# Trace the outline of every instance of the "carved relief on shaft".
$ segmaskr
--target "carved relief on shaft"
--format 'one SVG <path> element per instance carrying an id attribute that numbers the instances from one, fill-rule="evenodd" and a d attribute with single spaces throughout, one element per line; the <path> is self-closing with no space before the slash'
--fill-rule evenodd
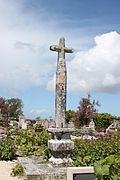
<path id="1" fill-rule="evenodd" d="M 57 69 L 56 74 L 56 91 L 55 108 L 55 115 L 56 127 L 59 128 L 66 127 L 66 100 L 67 84 L 67 72 L 65 58 L 65 53 L 72 53 L 73 51 L 73 49 L 71 48 L 66 48 L 65 45 L 65 40 L 62 36 L 59 41 L 59 47 L 58 45 L 54 45 L 50 46 L 50 50 L 55 51 L 59 52 L 58 53 Z"/>

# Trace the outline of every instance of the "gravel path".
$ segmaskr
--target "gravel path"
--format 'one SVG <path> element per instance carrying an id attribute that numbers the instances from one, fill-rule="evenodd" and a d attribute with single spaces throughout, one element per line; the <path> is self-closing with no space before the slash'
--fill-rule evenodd
<path id="1" fill-rule="evenodd" d="M 12 167 L 14 167 L 16 163 L 14 160 L 14 162 L 12 161 L 6 161 L 8 162 L 4 161 L 0 161 L 0 180 L 23 180 L 23 178 L 19 178 L 10 176 L 11 171 Z"/>

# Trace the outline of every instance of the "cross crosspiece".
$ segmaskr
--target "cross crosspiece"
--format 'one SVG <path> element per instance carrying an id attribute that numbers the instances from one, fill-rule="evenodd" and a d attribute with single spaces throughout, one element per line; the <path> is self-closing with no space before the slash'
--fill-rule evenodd
<path id="1" fill-rule="evenodd" d="M 65 53 L 73 53 L 74 49 L 73 51 L 73 48 L 69 48 L 65 47 L 65 39 L 63 36 L 61 39 L 60 37 L 59 44 L 60 45 L 54 45 L 50 46 L 50 50 L 55 51 L 59 52 L 58 53 L 58 58 L 62 58 L 65 59 Z"/>
<path id="2" fill-rule="evenodd" d="M 55 116 L 56 128 L 65 128 L 66 126 L 66 101 L 67 85 L 67 72 L 65 58 L 65 53 L 73 53 L 73 50 L 74 49 L 65 47 L 65 39 L 63 36 L 59 41 L 59 45 L 54 45 L 50 46 L 50 50 L 58 52 L 57 70 L 56 73 L 56 88 L 55 95 L 56 93 L 55 104 Z"/>

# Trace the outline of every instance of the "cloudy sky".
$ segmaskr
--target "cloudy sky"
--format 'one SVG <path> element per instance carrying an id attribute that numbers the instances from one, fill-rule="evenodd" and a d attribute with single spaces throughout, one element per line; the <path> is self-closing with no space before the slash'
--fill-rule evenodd
<path id="1" fill-rule="evenodd" d="M 56 65 L 57 57 L 57 53 L 49 51 L 49 46 L 53 44 L 57 44 L 60 37 L 64 36 L 66 40 L 66 46 L 74 48 L 74 54 L 66 54 L 66 58 L 68 74 L 68 84 L 67 109 L 72 109 L 76 110 L 79 102 L 82 97 L 86 97 L 89 92 L 92 96 L 92 98 L 98 100 L 101 105 L 98 112 L 105 112 L 120 116 L 120 36 L 120 0 L 114 0 L 66 0 L 59 1 L 55 0 L 0 0 L 0 96 L 7 98 L 21 98 L 24 104 L 24 113 L 26 117 L 33 118 L 38 116 L 45 117 L 54 116 L 54 85 Z"/>

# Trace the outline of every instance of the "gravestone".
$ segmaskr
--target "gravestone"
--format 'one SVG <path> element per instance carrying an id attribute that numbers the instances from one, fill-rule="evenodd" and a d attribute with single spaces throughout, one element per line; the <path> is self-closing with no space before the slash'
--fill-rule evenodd
<path id="1" fill-rule="evenodd" d="M 18 125 L 19 128 L 21 128 L 25 125 L 23 125 L 25 122 L 26 121 L 25 116 L 19 116 L 19 120 Z"/>
<path id="2" fill-rule="evenodd" d="M 93 120 L 94 119 L 91 119 L 89 125 L 89 129 L 93 131 L 95 131 L 95 124 Z"/>
<path id="3" fill-rule="evenodd" d="M 73 176 L 73 180 L 95 180 L 95 174 L 88 173 L 86 174 L 74 174 Z"/>
<path id="4" fill-rule="evenodd" d="M 92 167 L 68 167 L 67 170 L 67 180 L 95 180 L 96 176 L 94 170 L 95 169 L 91 166 Z"/>
<path id="5" fill-rule="evenodd" d="M 28 123 L 24 122 L 22 124 L 22 129 L 27 129 L 27 124 Z"/>

